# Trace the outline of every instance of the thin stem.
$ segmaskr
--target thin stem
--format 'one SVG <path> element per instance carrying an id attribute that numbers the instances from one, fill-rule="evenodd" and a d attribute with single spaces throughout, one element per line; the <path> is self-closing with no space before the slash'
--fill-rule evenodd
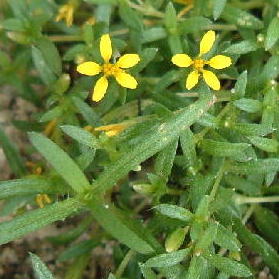
<path id="1" fill-rule="evenodd" d="M 246 224 L 246 223 L 253 213 L 254 209 L 255 211 L 256 205 L 257 204 L 252 204 L 246 212 L 243 218 L 242 219 L 242 223 L 245 224 Z"/>
<path id="2" fill-rule="evenodd" d="M 124 272 L 128 264 L 131 259 L 135 254 L 136 253 L 132 250 L 129 250 L 120 264 L 117 270 L 115 276 L 116 274 L 116 278 L 120 278 Z"/>
<path id="3" fill-rule="evenodd" d="M 211 192 L 209 196 L 209 200 L 212 201 L 213 201 L 215 197 L 219 187 L 221 181 L 225 171 L 226 167 L 226 164 L 224 159 L 222 163 L 222 164 L 219 170 L 218 171 L 215 181 L 215 182 L 212 188 Z"/>
<path id="4" fill-rule="evenodd" d="M 51 35 L 53 36 L 49 36 L 49 39 L 54 42 L 69 42 L 82 41 L 82 37 L 77 35 Z"/>
<path id="5" fill-rule="evenodd" d="M 279 196 L 263 197 L 249 197 L 238 195 L 237 196 L 236 194 L 235 199 L 236 204 L 255 203 L 264 203 L 279 202 Z"/>

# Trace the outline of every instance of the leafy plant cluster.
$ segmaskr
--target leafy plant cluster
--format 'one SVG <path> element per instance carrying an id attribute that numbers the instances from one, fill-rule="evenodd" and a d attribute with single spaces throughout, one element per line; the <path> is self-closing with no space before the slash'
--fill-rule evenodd
<path id="1" fill-rule="evenodd" d="M 74 229 L 50 239 L 53 244 L 67 247 L 57 260 L 72 262 L 64 278 L 82 278 L 83 271 L 90 262 L 91 250 L 114 239 L 113 254 L 115 265 L 108 278 L 183 279 L 205 278 L 212 279 L 241 278 L 256 278 L 259 271 L 266 265 L 276 277 L 279 273 L 278 237 L 279 225 L 277 203 L 279 199 L 278 173 L 279 169 L 278 147 L 279 131 L 278 87 L 279 65 L 279 0 L 197 0 L 189 1 L 145 0 L 71 0 L 67 2 L 48 0 L 10 0 L 1 2 L 0 84 L 13 86 L 15 94 L 38 107 L 30 122 L 14 119 L 13 123 L 16 128 L 29 135 L 30 145 L 20 151 L 1 128 L 0 141 L 15 178 L 0 182 L 0 198 L 4 201 L 1 215 L 14 215 L 13 220 L 0 223 L 0 243 L 5 244 L 57 221 L 79 214 L 81 220 Z M 79 75 L 77 66 L 87 61 L 100 61 L 99 39 L 105 34 L 111 34 L 114 60 L 124 53 L 137 53 L 141 60 L 130 71 L 139 84 L 133 91 L 122 87 L 113 79 L 109 79 L 109 87 L 101 102 L 92 102 L 92 89 L 98 77 Z M 193 57 L 199 53 L 198 44 L 208 30 L 216 31 L 217 39 L 205 59 L 221 54 L 231 58 L 233 65 L 221 70 L 212 70 L 221 81 L 221 90 L 214 91 L 202 79 L 192 90 L 185 90 L 185 80 L 192 69 L 175 67 L 171 61 L 173 55 L 186 53 Z M 38 278 L 55 278 L 36 255 L 30 254 Z M 93 226 L 97 228 L 91 239 L 81 241 L 79 237 Z M 251 259 L 253 254 L 259 255 L 263 262 L 257 266 L 253 265 Z M 39 152 L 42 158 L 32 162 L 32 168 L 25 163 Z"/>

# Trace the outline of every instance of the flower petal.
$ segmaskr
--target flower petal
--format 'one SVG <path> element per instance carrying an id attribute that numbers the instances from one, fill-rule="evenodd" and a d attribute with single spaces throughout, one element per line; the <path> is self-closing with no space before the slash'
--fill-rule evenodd
<path id="1" fill-rule="evenodd" d="M 231 58 L 227 56 L 222 55 L 219 55 L 215 56 L 209 60 L 208 64 L 212 67 L 216 69 L 223 69 L 229 67 L 232 63 Z"/>
<path id="2" fill-rule="evenodd" d="M 109 34 L 106 34 L 102 36 L 100 42 L 100 51 L 101 55 L 105 62 L 109 62 L 110 59 L 112 55 L 112 47 L 111 40 Z"/>
<path id="3" fill-rule="evenodd" d="M 85 75 L 92 76 L 99 74 L 101 71 L 101 66 L 98 64 L 94 62 L 88 61 L 90 62 L 85 62 L 79 65 L 78 64 L 77 71 L 80 73 Z"/>
<path id="4" fill-rule="evenodd" d="M 135 78 L 129 74 L 128 74 L 123 71 L 115 75 L 116 81 L 122 86 L 126 88 L 133 89 L 135 89 L 136 88 L 138 84 Z"/>
<path id="5" fill-rule="evenodd" d="M 191 58 L 186 54 L 177 54 L 172 57 L 172 63 L 178 66 L 179 67 L 189 67 L 193 62 Z"/>
<path id="6" fill-rule="evenodd" d="M 138 54 L 126 54 L 122 56 L 121 56 L 117 62 L 118 67 L 126 69 L 126 68 L 130 68 L 136 65 L 140 60 L 140 58 Z"/>
<path id="7" fill-rule="evenodd" d="M 220 82 L 216 75 L 212 72 L 211 71 L 203 70 L 203 77 L 208 86 L 215 90 L 220 90 Z"/>
<path id="8" fill-rule="evenodd" d="M 101 100 L 104 96 L 107 90 L 108 86 L 108 81 L 106 77 L 101 77 L 96 83 L 93 93 L 92 100 L 97 102 Z"/>
<path id="9" fill-rule="evenodd" d="M 202 39 L 200 43 L 200 52 L 199 54 L 200 56 L 209 52 L 213 45 L 215 40 L 215 32 L 211 30 L 206 33 L 205 34 Z"/>
<path id="10" fill-rule="evenodd" d="M 198 82 L 199 78 L 199 74 L 197 70 L 196 72 L 195 70 L 191 72 L 188 76 L 186 82 L 186 88 L 189 90 L 193 88 Z"/>

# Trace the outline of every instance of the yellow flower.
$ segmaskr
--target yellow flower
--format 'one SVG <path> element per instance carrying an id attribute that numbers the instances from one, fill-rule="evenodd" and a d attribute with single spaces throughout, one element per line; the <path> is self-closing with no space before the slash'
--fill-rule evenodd
<path id="1" fill-rule="evenodd" d="M 65 19 L 65 21 L 68 27 L 72 25 L 73 21 L 73 17 L 75 8 L 75 5 L 71 3 L 69 3 L 64 5 L 63 5 L 59 8 L 58 13 L 55 20 L 57 21 L 61 21 L 61 20 Z"/>
<path id="2" fill-rule="evenodd" d="M 210 59 L 209 61 L 202 59 L 202 56 L 210 51 L 214 43 L 215 39 L 215 32 L 210 29 L 203 37 L 200 43 L 200 52 L 198 57 L 192 60 L 187 54 L 177 54 L 172 57 L 172 63 L 180 67 L 188 67 L 192 65 L 194 69 L 188 76 L 186 82 L 186 88 L 189 90 L 193 88 L 198 82 L 201 73 L 203 77 L 208 86 L 215 90 L 220 90 L 220 82 L 216 75 L 212 72 L 203 68 L 207 65 L 215 69 L 223 69 L 230 66 L 232 63 L 231 58 L 223 55 L 217 55 Z"/>
<path id="3" fill-rule="evenodd" d="M 117 124 L 113 124 L 102 126 L 98 126 L 100 127 L 95 128 L 95 131 L 104 131 L 107 136 L 111 137 L 116 135 L 120 133 L 129 126 L 132 124 L 128 122 L 130 121 L 127 121 L 122 123 Z"/>
<path id="4" fill-rule="evenodd" d="M 36 194 L 36 199 L 35 199 L 37 204 L 40 208 L 44 208 L 45 204 L 46 202 L 46 204 L 50 204 L 51 202 L 51 200 L 47 194 L 38 194 L 37 196 Z"/>
<path id="5" fill-rule="evenodd" d="M 103 99 L 108 87 L 108 77 L 114 76 L 117 82 L 123 87 L 131 89 L 135 89 L 138 84 L 135 78 L 129 74 L 125 72 L 125 70 L 134 66 L 140 61 L 139 55 L 135 54 L 126 54 L 120 57 L 117 62 L 113 64 L 109 62 L 112 56 L 112 49 L 111 40 L 109 34 L 106 34 L 101 37 L 100 46 L 100 52 L 102 57 L 104 61 L 104 65 L 100 65 L 94 62 L 90 61 L 78 65 L 77 70 L 80 73 L 85 75 L 92 76 L 103 73 L 102 77 L 98 79 L 94 88 L 93 93 L 92 99 L 97 102 Z"/>

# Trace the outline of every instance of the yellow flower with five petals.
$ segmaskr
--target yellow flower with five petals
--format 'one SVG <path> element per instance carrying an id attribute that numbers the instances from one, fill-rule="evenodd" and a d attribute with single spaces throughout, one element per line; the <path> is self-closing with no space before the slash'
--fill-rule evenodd
<path id="1" fill-rule="evenodd" d="M 172 57 L 172 63 L 182 68 L 186 67 L 193 66 L 193 70 L 188 76 L 186 80 L 186 88 L 189 90 L 196 86 L 199 80 L 200 75 L 202 75 L 204 79 L 208 86 L 215 90 L 220 90 L 220 82 L 216 75 L 212 72 L 203 68 L 207 65 L 215 69 L 223 69 L 229 67 L 232 63 L 231 58 L 223 55 L 217 55 L 213 57 L 209 60 L 205 60 L 201 57 L 210 51 L 214 43 L 215 39 L 215 32 L 210 29 L 203 37 L 200 43 L 200 48 L 199 57 L 192 59 L 186 54 L 177 54 Z"/>
<path id="2" fill-rule="evenodd" d="M 112 56 L 112 47 L 111 40 L 109 34 L 106 34 L 101 37 L 100 46 L 100 52 L 102 57 L 104 61 L 104 65 L 100 65 L 95 62 L 89 61 L 78 65 L 77 70 L 79 73 L 90 76 L 94 76 L 100 73 L 103 73 L 103 77 L 99 78 L 95 85 L 93 92 L 92 100 L 97 102 L 103 99 L 108 87 L 108 77 L 114 76 L 117 82 L 123 87 L 131 89 L 135 89 L 138 84 L 135 78 L 129 74 L 125 72 L 125 70 L 134 66 L 141 60 L 138 54 L 126 54 L 120 57 L 116 63 L 111 63 L 109 62 Z"/>

